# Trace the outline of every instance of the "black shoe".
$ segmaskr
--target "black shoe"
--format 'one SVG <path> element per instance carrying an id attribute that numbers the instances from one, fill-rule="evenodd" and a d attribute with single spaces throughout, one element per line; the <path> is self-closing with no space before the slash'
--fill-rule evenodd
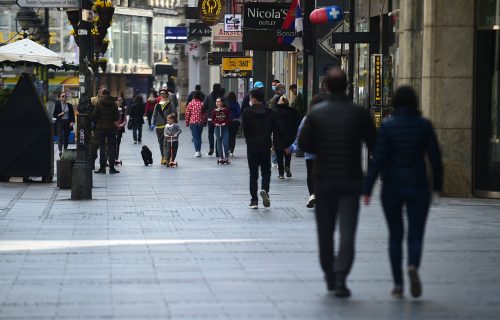
<path id="1" fill-rule="evenodd" d="M 117 170 L 113 167 L 111 167 L 109 171 L 110 174 L 116 174 L 121 172 Z"/>
<path id="2" fill-rule="evenodd" d="M 403 289 L 402 285 L 395 285 L 391 293 L 391 294 L 394 298 L 401 299 L 404 297 L 403 290 Z"/>
<path id="3" fill-rule="evenodd" d="M 328 291 L 331 292 L 335 291 L 336 287 L 335 282 L 335 276 L 333 273 L 329 275 L 325 275 L 325 279 Z"/>
<path id="4" fill-rule="evenodd" d="M 100 168 L 99 170 L 95 171 L 94 172 L 94 173 L 99 174 L 106 174 L 106 172 L 105 168 Z"/>
<path id="5" fill-rule="evenodd" d="M 261 190 L 260 195 L 261 195 L 264 207 L 269 207 L 270 205 L 270 201 L 269 196 L 267 191 L 263 190 Z"/>
<path id="6" fill-rule="evenodd" d="M 410 266 L 408 270 L 408 274 L 410 279 L 410 291 L 413 297 L 416 298 L 420 297 L 422 293 L 422 288 L 421 281 L 420 281 L 417 268 L 413 266 Z"/>
<path id="7" fill-rule="evenodd" d="M 335 287 L 335 296 L 341 298 L 347 298 L 351 296 L 351 292 L 348 287 L 344 284 L 340 285 L 337 283 Z"/>
<path id="8" fill-rule="evenodd" d="M 258 207 L 258 201 L 256 200 L 251 200 L 249 207 L 251 209 L 257 209 Z"/>
<path id="9" fill-rule="evenodd" d="M 214 151 L 213 149 L 210 149 L 208 153 L 209 156 L 213 155 Z"/>
<path id="10" fill-rule="evenodd" d="M 284 170 L 286 174 L 286 177 L 292 177 L 292 174 L 289 167 L 285 167 Z"/>

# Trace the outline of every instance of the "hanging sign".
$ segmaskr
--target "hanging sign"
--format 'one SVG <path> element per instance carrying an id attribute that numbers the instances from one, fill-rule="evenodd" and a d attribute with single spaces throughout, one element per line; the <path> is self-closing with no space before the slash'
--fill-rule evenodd
<path id="1" fill-rule="evenodd" d="M 373 78 L 372 81 L 373 87 L 372 102 L 373 106 L 382 106 L 382 54 L 373 54 L 372 57 Z"/>
<path id="2" fill-rule="evenodd" d="M 241 14 L 226 14 L 224 20 L 224 31 L 229 32 L 234 32 L 234 31 L 238 32 L 242 32 L 242 18 Z"/>
<path id="3" fill-rule="evenodd" d="M 187 43 L 188 37 L 188 31 L 186 27 L 165 27 L 165 43 L 178 44 Z"/>
<path id="4" fill-rule="evenodd" d="M 221 24 L 217 24 L 212 27 L 212 41 L 215 42 L 242 42 L 242 38 L 243 34 L 241 31 L 232 31 L 228 32 L 224 30 L 224 23 L 219 23 Z"/>
<path id="5" fill-rule="evenodd" d="M 290 3 L 262 3 L 264 2 L 254 3 L 244 3 L 243 14 L 243 43 L 242 45 L 244 50 L 282 51 L 295 51 L 295 47 L 284 42 L 278 44 L 278 37 L 287 36 L 292 36 L 283 32 L 282 27 L 290 7 Z"/>
<path id="6" fill-rule="evenodd" d="M 209 37 L 212 35 L 212 31 L 210 27 L 202 23 L 190 23 L 188 28 L 189 34 L 189 39 L 195 39 L 205 37 Z"/>
<path id="7" fill-rule="evenodd" d="M 208 52 L 207 55 L 207 64 L 210 65 L 221 65 L 222 63 L 222 58 L 225 57 L 243 57 L 245 56 L 244 52 Z"/>
<path id="8" fill-rule="evenodd" d="M 198 11 L 200 18 L 204 24 L 209 25 L 207 26 L 212 26 L 218 23 L 223 19 L 225 6 L 225 0 L 199 0 L 198 5 Z"/>
<path id="9" fill-rule="evenodd" d="M 17 0 L 17 3 L 19 7 L 44 8 L 80 8 L 80 0 Z"/>
<path id="10" fill-rule="evenodd" d="M 253 61 L 253 57 L 223 57 L 222 59 L 221 72 L 221 76 L 224 78 L 252 78 Z"/>

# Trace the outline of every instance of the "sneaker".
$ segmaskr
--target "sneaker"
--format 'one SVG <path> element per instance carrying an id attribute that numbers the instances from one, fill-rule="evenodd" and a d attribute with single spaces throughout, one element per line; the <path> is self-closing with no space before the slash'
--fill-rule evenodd
<path id="1" fill-rule="evenodd" d="M 403 298 L 403 287 L 400 285 L 395 285 L 391 293 L 391 294 L 394 298 L 401 299 Z"/>
<path id="2" fill-rule="evenodd" d="M 115 169 L 116 168 L 111 167 L 109 171 L 110 174 L 116 174 L 121 172 Z"/>
<path id="3" fill-rule="evenodd" d="M 278 178 L 279 179 L 284 179 L 284 176 L 283 175 L 279 175 Z"/>
<path id="4" fill-rule="evenodd" d="M 134 144 L 137 144 L 137 141 L 134 141 Z"/>
<path id="5" fill-rule="evenodd" d="M 106 174 L 106 172 L 105 168 L 100 168 L 99 170 L 95 171 L 94 172 L 94 173 L 99 174 Z"/>
<path id="6" fill-rule="evenodd" d="M 197 152 L 199 151 L 195 152 L 194 157 L 201 157 L 201 152 Z"/>
<path id="7" fill-rule="evenodd" d="M 292 177 L 292 174 L 289 167 L 285 167 L 284 170 L 286 174 L 286 177 L 290 177 L 288 178 Z"/>
<path id="8" fill-rule="evenodd" d="M 408 269 L 408 273 L 410 280 L 410 291 L 413 297 L 416 298 L 420 297 L 422 293 L 422 288 L 421 281 L 420 281 L 417 268 L 411 265 Z"/>
<path id="9" fill-rule="evenodd" d="M 260 191 L 260 195 L 261 195 L 264 207 L 269 207 L 270 205 L 270 201 L 269 196 L 267 191 L 263 190 Z"/>
<path id="10" fill-rule="evenodd" d="M 306 205 L 307 208 L 314 208 L 315 206 L 315 196 L 313 193 L 309 198 L 309 199 Z"/>
<path id="11" fill-rule="evenodd" d="M 232 152 L 228 155 L 231 157 L 234 157 L 234 154 Z"/>
<path id="12" fill-rule="evenodd" d="M 251 209 L 257 209 L 258 207 L 258 201 L 256 200 L 251 200 L 249 207 Z"/>

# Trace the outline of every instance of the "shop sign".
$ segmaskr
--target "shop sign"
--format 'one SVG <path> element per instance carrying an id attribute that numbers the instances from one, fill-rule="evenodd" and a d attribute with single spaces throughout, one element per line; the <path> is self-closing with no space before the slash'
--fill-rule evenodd
<path id="1" fill-rule="evenodd" d="M 372 54 L 373 77 L 373 82 L 372 80 L 373 85 L 372 102 L 373 106 L 382 106 L 382 95 L 383 91 L 382 90 L 383 83 L 382 82 L 382 54 Z"/>
<path id="2" fill-rule="evenodd" d="M 243 9 L 244 15 L 243 19 L 245 28 L 262 29 L 281 29 L 282 26 L 285 19 L 290 6 L 290 4 L 288 3 L 281 4 L 277 3 L 245 3 Z"/>
<path id="3" fill-rule="evenodd" d="M 178 44 L 187 43 L 188 37 L 188 31 L 186 27 L 165 27 L 165 43 Z"/>
<path id="4" fill-rule="evenodd" d="M 17 3 L 19 7 L 44 8 L 80 8 L 80 0 L 17 0 Z"/>
<path id="5" fill-rule="evenodd" d="M 477 28 L 482 29 L 487 29 L 500 30 L 500 11 L 496 8 L 500 8 L 500 0 L 477 0 L 476 20 Z"/>
<path id="6" fill-rule="evenodd" d="M 225 57 L 243 57 L 245 56 L 244 52 L 208 52 L 207 55 L 207 61 L 208 65 L 221 65 L 222 63 L 222 58 Z"/>
<path id="7" fill-rule="evenodd" d="M 199 0 L 198 5 L 198 11 L 201 19 L 204 24 L 211 26 L 218 24 L 222 19 L 224 15 L 225 1 L 223 0 Z"/>
<path id="8" fill-rule="evenodd" d="M 204 37 L 211 37 L 212 33 L 212 31 L 210 27 L 202 23 L 191 23 L 188 28 L 189 34 L 189 39 L 192 39 Z"/>
<path id="9" fill-rule="evenodd" d="M 242 32 L 242 18 L 241 14 L 226 14 L 224 20 L 224 30 L 227 32 L 232 32 L 234 31 L 238 32 Z"/>
<path id="10" fill-rule="evenodd" d="M 277 51 L 295 51 L 295 47 L 284 42 L 280 44 L 278 42 L 278 37 L 291 36 L 296 36 L 295 32 L 282 30 L 283 23 L 290 7 L 290 3 L 245 3 L 243 10 L 243 50 L 250 50 Z"/>
<path id="11" fill-rule="evenodd" d="M 242 42 L 242 38 L 243 34 L 241 31 L 232 31 L 228 32 L 224 30 L 224 23 L 219 23 L 221 24 L 217 24 L 212 27 L 212 42 Z"/>
<path id="12" fill-rule="evenodd" d="M 241 57 L 237 58 L 233 57 L 222 57 L 221 74 L 222 78 L 252 78 L 253 62 L 253 57 Z"/>

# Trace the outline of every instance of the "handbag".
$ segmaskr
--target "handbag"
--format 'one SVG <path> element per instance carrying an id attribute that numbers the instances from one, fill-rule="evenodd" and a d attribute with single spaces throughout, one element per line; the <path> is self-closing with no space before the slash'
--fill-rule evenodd
<path id="1" fill-rule="evenodd" d="M 127 128 L 128 130 L 132 130 L 133 128 L 132 120 L 130 117 L 129 120 L 127 123 Z"/>

